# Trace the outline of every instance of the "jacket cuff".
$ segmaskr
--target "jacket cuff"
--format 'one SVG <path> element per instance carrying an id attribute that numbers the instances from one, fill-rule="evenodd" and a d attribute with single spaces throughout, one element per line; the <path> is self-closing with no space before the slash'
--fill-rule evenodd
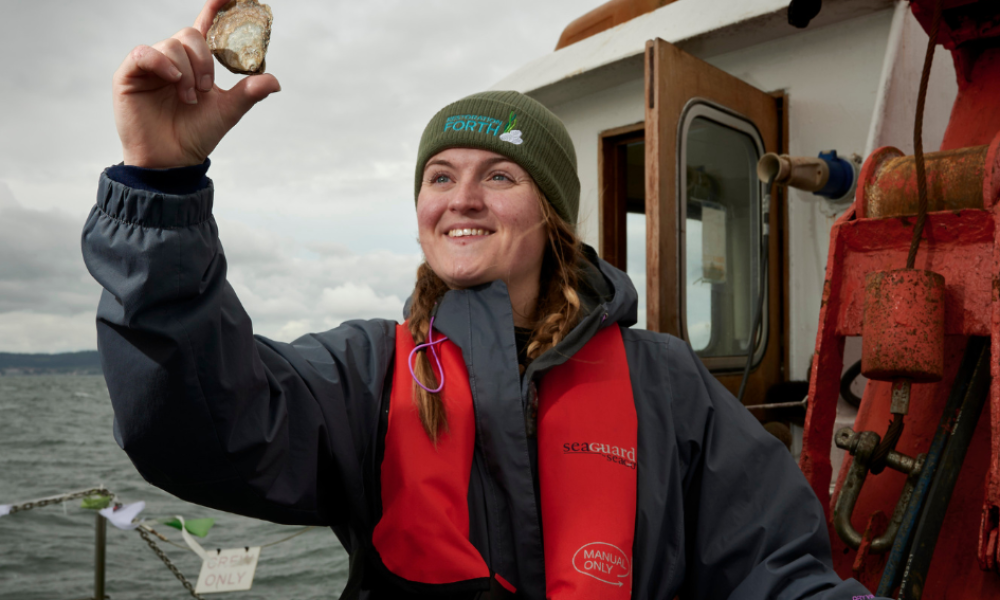
<path id="1" fill-rule="evenodd" d="M 132 188 L 146 191 L 177 195 L 194 193 L 209 186 L 211 182 L 206 175 L 211 163 L 207 158 L 202 164 L 184 167 L 165 169 L 153 169 L 127 165 L 120 163 L 107 169 L 108 177 L 112 180 Z"/>
<path id="2" fill-rule="evenodd" d="M 207 186 L 191 193 L 183 194 L 174 194 L 131 187 L 111 178 L 109 172 L 113 167 L 101 173 L 96 205 L 98 209 L 112 219 L 125 223 L 154 228 L 182 228 L 199 224 L 212 217 L 214 186 L 206 176 Z"/>

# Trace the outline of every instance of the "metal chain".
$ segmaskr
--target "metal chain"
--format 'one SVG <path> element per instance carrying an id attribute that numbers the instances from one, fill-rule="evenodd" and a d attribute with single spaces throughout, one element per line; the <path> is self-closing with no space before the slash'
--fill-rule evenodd
<path id="1" fill-rule="evenodd" d="M 114 493 L 103 487 L 98 487 L 27 502 L 11 506 L 8 514 L 12 514 L 83 498 L 94 496 L 115 497 Z M 140 536 L 181 583 L 191 596 L 199 600 L 205 600 L 195 592 L 195 588 L 183 575 L 167 556 L 149 536 L 150 531 L 168 543 L 182 549 L 186 548 L 172 542 L 156 532 L 143 525 L 135 529 Z M 310 526 L 282 539 L 266 544 L 262 547 L 277 545 L 303 534 L 314 527 Z"/>
<path id="2" fill-rule="evenodd" d="M 199 600 L 205 600 L 195 592 L 194 586 L 190 583 L 150 537 L 144 527 L 140 526 L 136 530 L 142 538 L 150 547 L 159 558 L 182 584 L 191 596 Z"/>
<path id="3" fill-rule="evenodd" d="M 108 497 L 114 497 L 113 493 L 102 487 L 92 489 L 69 493 L 33 501 L 31 501 L 16 505 L 12 505 L 8 514 L 12 514 L 56 504 L 97 495 Z"/>

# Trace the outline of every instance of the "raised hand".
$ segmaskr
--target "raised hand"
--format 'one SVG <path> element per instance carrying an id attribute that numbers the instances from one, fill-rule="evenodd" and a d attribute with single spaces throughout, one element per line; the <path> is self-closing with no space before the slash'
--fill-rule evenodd
<path id="1" fill-rule="evenodd" d="M 151 168 L 167 168 L 195 165 L 203 162 L 226 134 L 254 104 L 280 89 L 277 79 L 269 74 L 246 77 L 228 91 L 214 85 L 214 60 L 204 38 L 217 12 L 229 0 L 207 0 L 193 27 L 183 29 L 171 37 L 152 46 L 140 45 L 133 49 L 115 73 L 113 80 L 113 100 L 116 125 L 122 144 L 125 164 Z"/>

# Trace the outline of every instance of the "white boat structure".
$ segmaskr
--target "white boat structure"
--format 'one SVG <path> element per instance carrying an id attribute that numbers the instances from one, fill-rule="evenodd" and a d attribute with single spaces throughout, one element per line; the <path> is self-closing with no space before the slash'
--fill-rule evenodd
<path id="1" fill-rule="evenodd" d="M 630 273 L 640 293 L 639 325 L 688 340 L 714 375 L 788 444 L 826 507 L 837 571 L 895 598 L 1000 598 L 1000 361 L 981 360 L 992 371 L 981 379 L 972 347 L 1000 352 L 1000 310 L 988 291 L 1000 269 L 995 209 L 1000 192 L 1000 3 L 989 0 L 613 0 L 571 23 L 553 52 L 525 65 L 493 86 L 523 92 L 543 103 L 564 121 L 576 145 L 581 183 L 580 233 L 606 260 Z M 930 383 L 905 369 L 864 386 L 858 372 L 873 373 L 863 356 L 861 329 L 867 292 L 861 284 L 869 271 L 902 268 L 907 254 L 901 238 L 876 233 L 894 227 L 910 236 L 917 213 L 917 161 L 927 164 L 927 234 L 916 234 L 916 268 L 942 272 L 945 310 L 934 352 L 948 354 L 940 383 Z M 862 435 L 890 438 L 884 424 L 897 416 L 907 423 L 883 475 L 868 476 L 870 457 L 858 447 Z M 912 156 L 920 84 L 931 30 L 937 43 L 924 96 L 921 159 Z M 980 241 L 961 227 L 974 221 L 983 233 Z M 904 362 L 919 353 L 903 347 L 894 350 Z M 761 178 L 777 177 L 773 198 Z M 972 415 L 959 442 L 961 414 Z M 907 413 L 912 379 L 914 408 Z"/>

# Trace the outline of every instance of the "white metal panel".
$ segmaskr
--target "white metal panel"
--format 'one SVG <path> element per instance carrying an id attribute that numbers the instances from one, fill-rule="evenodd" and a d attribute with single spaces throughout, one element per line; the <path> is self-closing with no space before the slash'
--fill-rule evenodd
<path id="1" fill-rule="evenodd" d="M 599 240 L 598 136 L 601 132 L 617 127 L 642 122 L 645 117 L 643 81 L 641 77 L 622 85 L 550 108 L 564 121 L 576 149 L 581 183 L 580 219 L 579 232 L 586 243 L 597 248 Z"/>
<path id="2" fill-rule="evenodd" d="M 642 73 L 642 57 L 646 40 L 658 37 L 702 58 L 730 52 L 782 37 L 798 35 L 802 31 L 787 24 L 787 0 L 680 0 L 533 61 L 497 83 L 492 89 L 511 89 L 531 94 L 546 104 L 559 104 L 571 98 L 616 86 Z M 892 0 L 826 0 L 819 15 L 809 26 L 814 29 L 892 7 Z"/>
<path id="3" fill-rule="evenodd" d="M 877 98 L 865 151 L 865 156 L 881 146 L 895 146 L 908 155 L 913 153 L 913 133 L 917 98 L 928 37 L 910 10 L 908 0 L 898 0 L 894 15 Z M 958 91 L 955 68 L 950 53 L 939 46 L 934 54 L 925 103 L 925 115 L 923 133 L 924 151 L 936 151 L 941 145 L 950 112 Z"/>

